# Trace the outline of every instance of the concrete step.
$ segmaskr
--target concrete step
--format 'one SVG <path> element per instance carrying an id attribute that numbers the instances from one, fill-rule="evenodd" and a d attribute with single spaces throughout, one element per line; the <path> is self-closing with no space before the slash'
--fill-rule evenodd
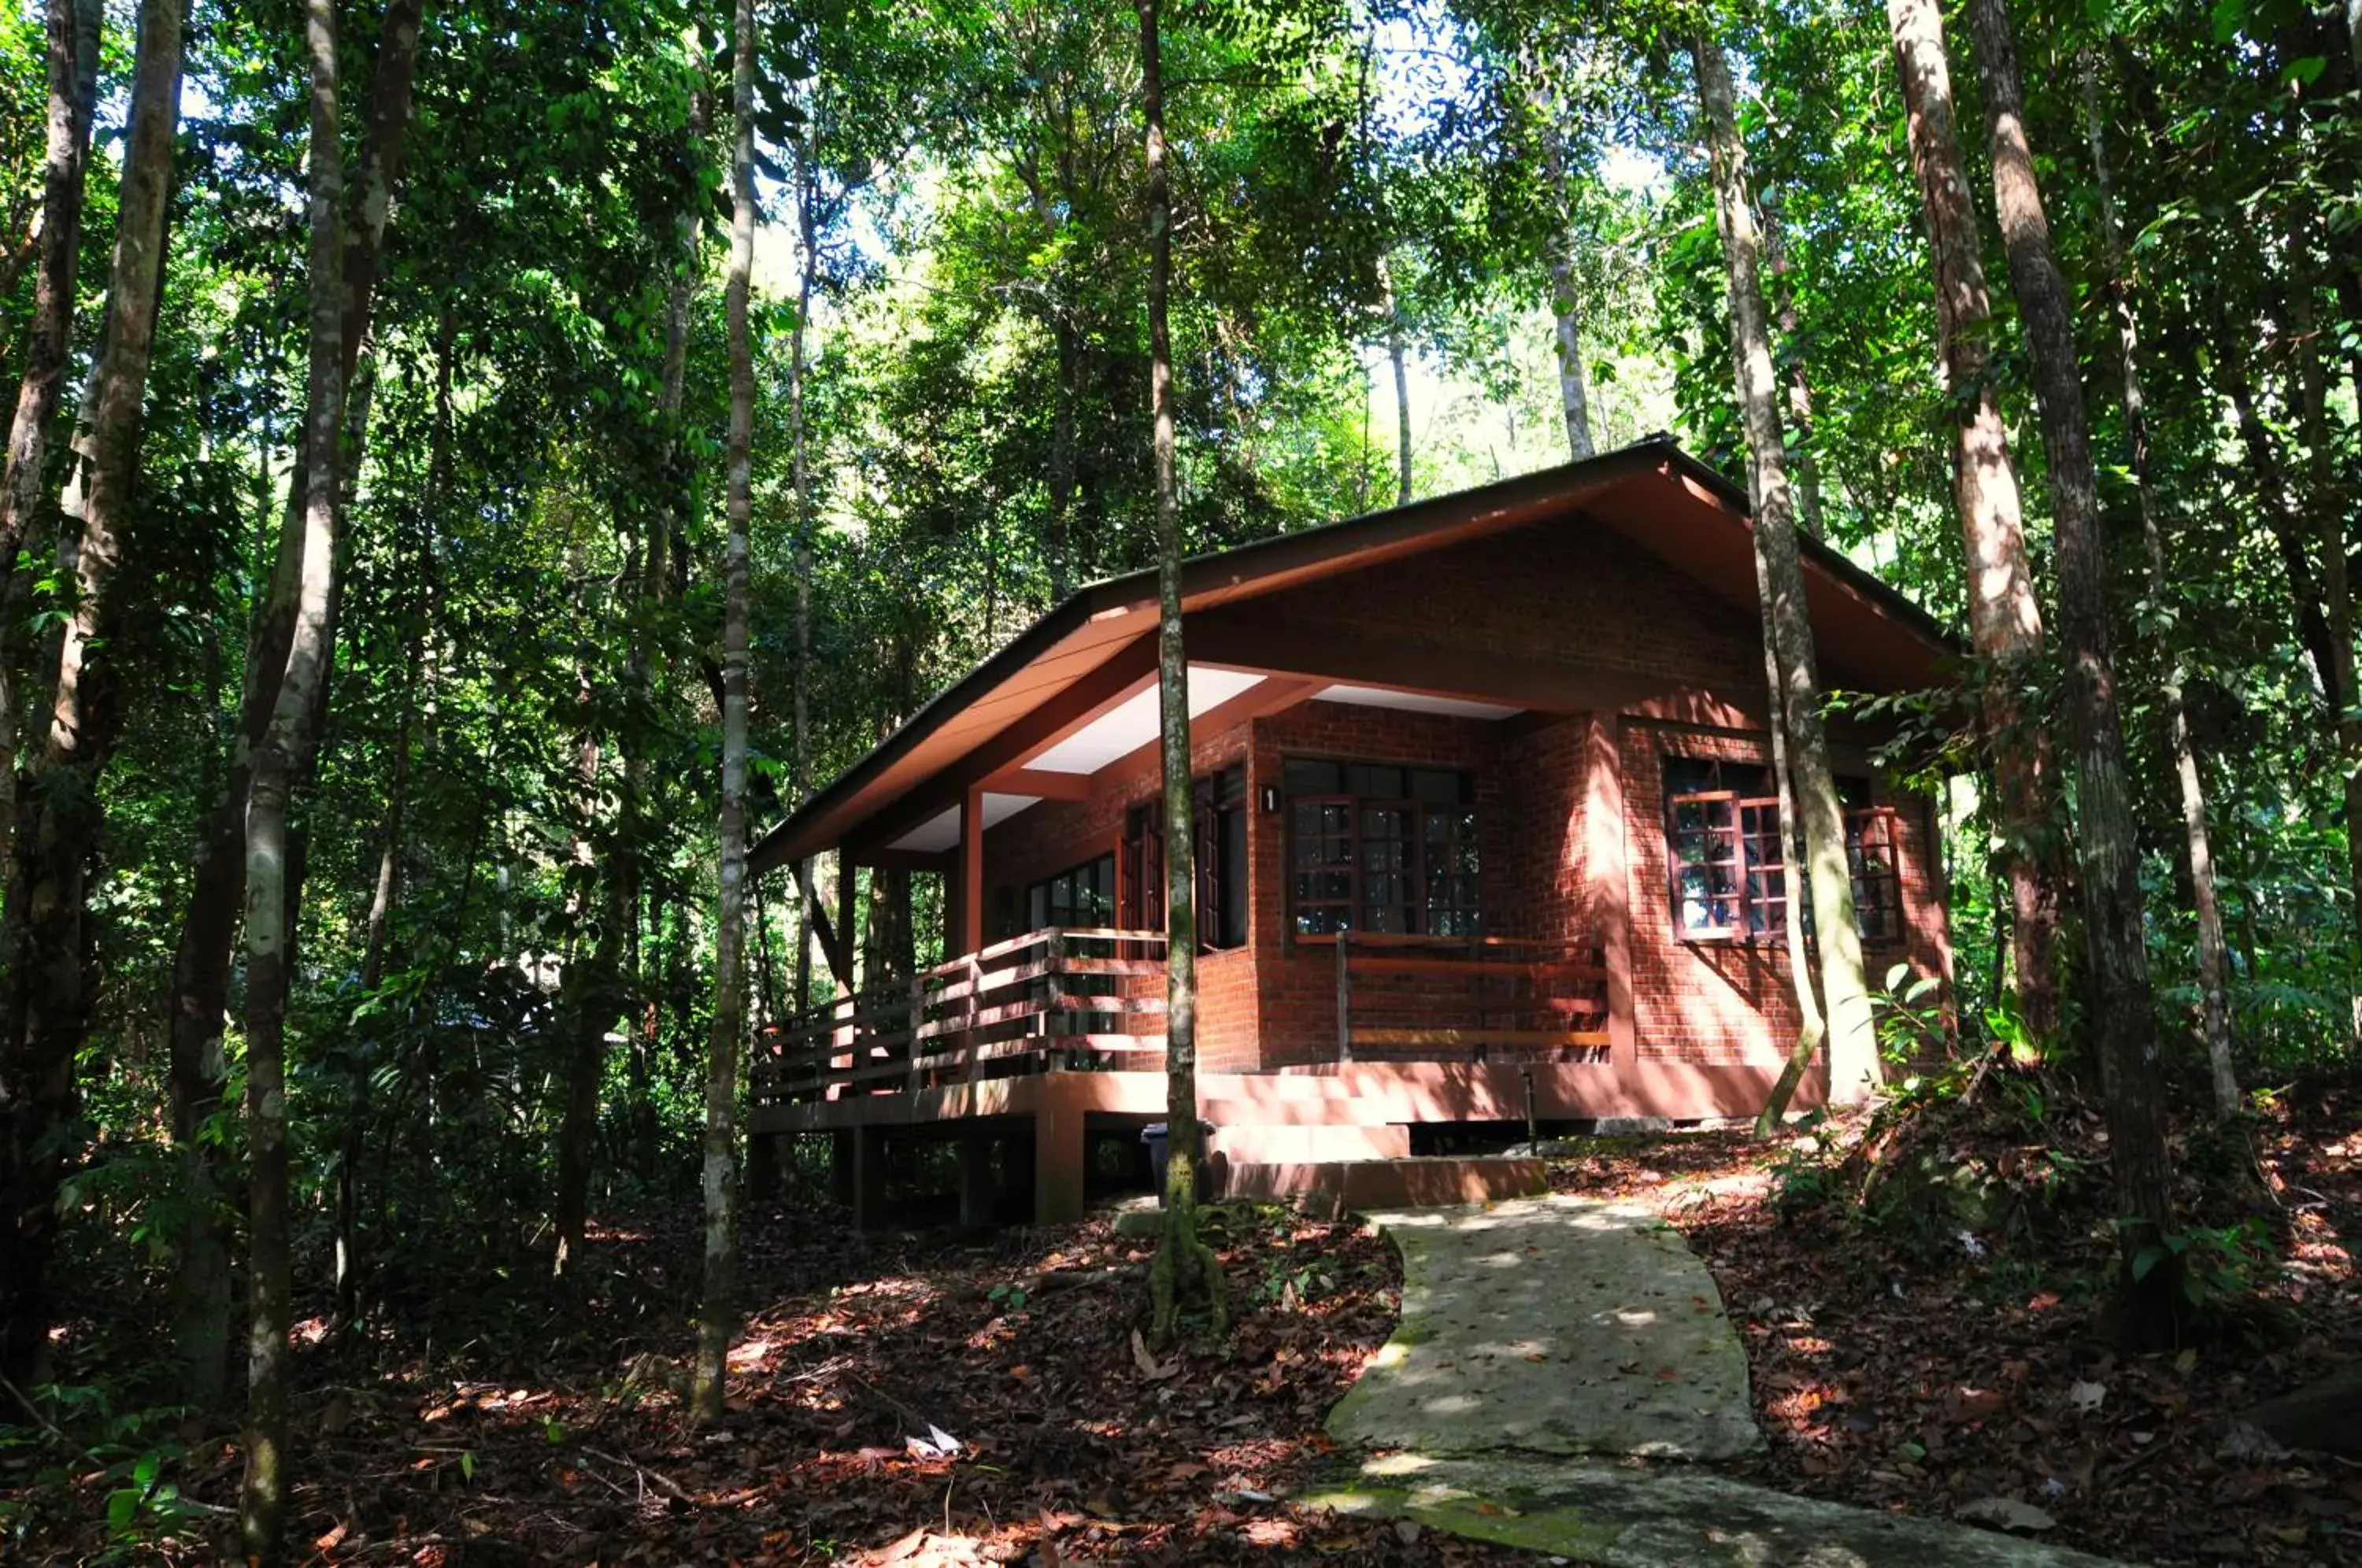
<path id="1" fill-rule="evenodd" d="M 1444 1206 L 1538 1195 L 1548 1188 L 1542 1160 L 1489 1157 L 1434 1157 L 1308 1161 L 1233 1162 L 1222 1172 L 1226 1197 L 1297 1200 L 1314 1212 L 1333 1216 L 1349 1211 Z"/>
<path id="2" fill-rule="evenodd" d="M 1278 1071 L 1238 1074 L 1200 1074 L 1198 1080 L 1201 1098 L 1256 1100 L 1312 1100 L 1357 1098 L 1363 1091 L 1361 1086 L 1350 1079 L 1332 1075 Z"/>
<path id="3" fill-rule="evenodd" d="M 1385 1125 L 1319 1124 L 1220 1126 L 1208 1138 L 1209 1154 L 1221 1154 L 1231 1165 L 1381 1160 L 1408 1154 L 1408 1128 Z"/>
<path id="4" fill-rule="evenodd" d="M 1317 1099 L 1200 1099 L 1200 1118 L 1220 1127 L 1317 1125 L 1384 1126 L 1389 1120 L 1384 1101 L 1368 1097 L 1356 1096 Z"/>

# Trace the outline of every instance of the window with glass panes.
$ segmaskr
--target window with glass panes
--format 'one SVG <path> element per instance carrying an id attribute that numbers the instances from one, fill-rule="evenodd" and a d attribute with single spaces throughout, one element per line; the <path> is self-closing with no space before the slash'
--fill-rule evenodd
<path id="1" fill-rule="evenodd" d="M 1194 780 L 1193 845 L 1197 867 L 1195 911 L 1201 949 L 1225 949 L 1244 944 L 1248 931 L 1244 769 L 1237 765 Z M 1128 816 L 1123 854 L 1122 922 L 1127 929 L 1162 931 L 1165 922 L 1165 867 L 1161 800 L 1136 806 Z"/>
<path id="2" fill-rule="evenodd" d="M 1782 820 L 1769 770 L 1758 765 L 1668 756 L 1664 761 L 1669 888 L 1676 935 L 1689 941 L 1784 941 L 1788 890 L 1781 850 Z M 1845 816 L 1858 927 L 1868 943 L 1895 943 L 1904 935 L 1897 847 L 1899 817 L 1892 808 L 1870 806 L 1867 781 L 1842 778 L 1837 782 Z M 1812 925 L 1808 904 L 1799 911 L 1808 935 Z"/>
<path id="3" fill-rule="evenodd" d="M 1038 931 L 1054 927 L 1097 929 L 1112 925 L 1115 912 L 1115 861 L 1109 853 L 1031 885 L 1027 890 L 1028 930 Z"/>
<path id="4" fill-rule="evenodd" d="M 1347 931 L 1407 934 L 1473 935 L 1480 927 L 1478 835 L 1473 781 L 1467 774 L 1447 769 L 1299 758 L 1287 761 L 1283 771 L 1288 833 L 1290 920 L 1297 935 L 1322 936 Z"/>

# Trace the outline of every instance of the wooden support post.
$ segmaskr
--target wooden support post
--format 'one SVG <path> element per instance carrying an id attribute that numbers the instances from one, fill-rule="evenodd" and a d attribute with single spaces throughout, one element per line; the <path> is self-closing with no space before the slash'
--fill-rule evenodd
<path id="1" fill-rule="evenodd" d="M 1065 988 L 1065 932 L 1053 927 L 1047 937 L 1043 994 L 1056 997 Z M 1046 1008 L 1033 1021 L 1032 1027 L 1044 1042 L 1036 1054 L 1035 1068 L 1043 1066 L 1048 1053 L 1057 1047 L 1051 1037 L 1069 1032 L 1063 1011 Z M 1111 982 L 1120 994 L 1128 994 L 1125 982 L 1119 979 Z M 1110 951 L 1120 953 L 1121 944 L 1111 944 Z"/>
<path id="2" fill-rule="evenodd" d="M 959 893 L 960 908 L 958 954 L 973 954 L 984 947 L 984 791 L 980 786 L 968 788 L 964 796 L 961 815 Z"/>
<path id="3" fill-rule="evenodd" d="M 1350 1013 L 1351 977 L 1349 964 L 1349 933 L 1341 930 L 1336 934 L 1335 946 L 1336 973 L 1335 979 L 1337 1026 L 1337 1061 L 1349 1064 L 1352 1060 Z"/>
<path id="4" fill-rule="evenodd" d="M 994 1195 L 991 1153 L 997 1137 L 984 1125 L 972 1124 L 960 1130 L 958 1147 L 958 1223 L 965 1228 L 980 1228 L 991 1223 Z"/>
<path id="5" fill-rule="evenodd" d="M 1063 1103 L 1060 1095 L 1045 1095 L 1034 1119 L 1034 1219 L 1037 1225 L 1065 1224 L 1080 1219 L 1084 1211 L 1087 1152 L 1084 1112 L 1079 1105 Z"/>
<path id="6" fill-rule="evenodd" d="M 838 988 L 841 998 L 857 995 L 859 942 L 856 935 L 858 867 L 850 856 L 840 850 L 838 856 L 838 873 L 836 924 L 838 942 L 844 959 L 842 971 L 838 977 Z"/>
<path id="7" fill-rule="evenodd" d="M 873 1126 L 862 1126 L 852 1129 L 852 1203 L 855 1227 L 857 1231 L 874 1231 L 883 1226 L 885 1204 L 885 1130 Z"/>
<path id="8" fill-rule="evenodd" d="M 1637 1020 L 1632 972 L 1631 894 L 1625 793 L 1621 762 L 1622 718 L 1616 713 L 1594 712 L 1587 721 L 1586 752 L 1587 778 L 1584 823 L 1587 873 L 1591 894 L 1592 939 L 1598 945 L 1606 976 L 1606 1031 L 1609 1036 L 1609 1066 L 1620 1078 L 1628 1078 L 1637 1068 Z"/>
<path id="9" fill-rule="evenodd" d="M 963 1077 L 972 1082 L 977 1075 L 978 1020 L 982 1005 L 980 995 L 984 972 L 981 961 L 971 955 L 966 961 L 965 975 L 966 991 L 962 1035 Z"/>
<path id="10" fill-rule="evenodd" d="M 922 1043 L 919 1032 L 926 1021 L 926 978 L 923 970 L 913 974 L 910 978 L 906 1027 L 910 1042 L 909 1049 L 914 1060 L 920 1053 Z M 921 1087 L 914 1073 L 912 1087 L 914 1091 Z"/>
<path id="11" fill-rule="evenodd" d="M 831 1159 L 830 1168 L 832 1197 L 836 1203 L 848 1209 L 853 1206 L 856 1188 L 855 1177 L 855 1138 L 852 1131 L 840 1128 L 830 1132 Z"/>

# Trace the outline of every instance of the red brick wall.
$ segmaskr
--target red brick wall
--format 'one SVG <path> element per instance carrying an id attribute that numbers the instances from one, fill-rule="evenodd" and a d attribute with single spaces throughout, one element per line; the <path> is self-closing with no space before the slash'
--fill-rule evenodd
<path id="1" fill-rule="evenodd" d="M 1633 979 L 1637 1036 L 1641 1055 L 1709 1063 L 1777 1062 L 1785 1055 L 1800 1026 L 1784 946 L 1679 942 L 1673 934 L 1665 826 L 1663 761 L 1671 756 L 1762 764 L 1769 761 L 1768 738 L 1627 722 L 1622 754 L 1632 877 Z M 1872 801 L 1898 808 L 1901 830 L 1897 849 L 1907 926 L 1904 941 L 1866 944 L 1865 964 L 1874 992 L 1895 963 L 1908 963 L 1915 976 L 1948 974 L 1948 941 L 1931 860 L 1927 802 L 1896 795 L 1873 778 Z M 1866 760 L 1839 756 L 1840 775 L 1870 774 Z"/>
<path id="2" fill-rule="evenodd" d="M 1737 610 L 1649 553 L 1606 528 L 1575 524 L 1516 530 L 1255 600 L 1253 613 L 1298 631 L 1323 624 L 1361 635 L 1651 676 L 1759 698 L 1762 690 L 1760 636 L 1751 609 Z"/>

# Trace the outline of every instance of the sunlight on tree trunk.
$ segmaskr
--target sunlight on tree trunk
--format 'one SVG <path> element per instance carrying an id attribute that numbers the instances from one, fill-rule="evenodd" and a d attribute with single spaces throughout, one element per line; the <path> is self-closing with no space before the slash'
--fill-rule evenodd
<path id="1" fill-rule="evenodd" d="M 1769 693 L 1769 724 L 1785 727 L 1786 754 L 1798 799 L 1828 1028 L 1831 1102 L 1850 1104 L 1873 1092 L 1880 1082 L 1879 1055 L 1855 912 L 1844 828 L 1822 716 L 1817 666 L 1796 536 L 1760 269 L 1760 250 L 1731 82 L 1719 41 L 1701 32 L 1692 42 L 1716 187 L 1717 224 L 1727 260 L 1735 378 L 1749 444 L 1759 581 L 1768 591 L 1760 607 L 1780 685 Z M 1775 1123 L 1784 1108 L 1774 1104 L 1765 1112 Z"/>
<path id="2" fill-rule="evenodd" d="M 1151 1274 L 1153 1336 L 1160 1344 L 1172 1336 L 1181 1308 L 1193 1298 L 1206 1303 L 1218 1333 L 1228 1326 L 1225 1287 L 1219 1259 L 1197 1231 L 1197 1178 L 1203 1154 L 1195 1082 L 1196 936 L 1191 756 L 1181 596 L 1182 547 L 1175 472 L 1175 443 L 1168 313 L 1171 272 L 1171 200 L 1164 131 L 1160 0 L 1139 0 L 1142 106 L 1145 130 L 1153 440 L 1159 565 L 1158 678 L 1166 920 L 1168 1164 L 1165 1173 L 1164 1226 Z"/>
<path id="3" fill-rule="evenodd" d="M 707 1073 L 703 1159 L 704 1236 L 703 1272 L 690 1406 L 692 1424 L 712 1427 L 723 1415 L 729 1342 L 736 1326 L 737 1069 L 745 1035 L 745 799 L 748 761 L 748 582 L 752 508 L 752 447 L 755 388 L 752 351 L 751 292 L 756 222 L 754 0 L 736 0 L 733 82 L 732 242 L 727 291 L 729 378 L 722 767 L 715 943 L 715 994 Z"/>
<path id="4" fill-rule="evenodd" d="M 2005 0 L 1968 0 L 1991 128 L 1996 207 L 2041 411 L 2053 505 L 2061 636 L 2069 659 L 2069 714 L 2078 753 L 2075 797 L 2092 1029 L 2103 1070 L 2111 1163 L 2118 1198 L 2121 1259 L 2118 1286 L 2125 1335 L 2139 1349 L 2158 1349 L 2175 1342 L 2183 1306 L 2180 1258 L 2166 1245 L 2174 1233 L 2164 1078 L 2148 967 L 2138 850 L 2111 647 L 2105 560 L 2071 306 L 2055 256 L 2024 124 L 2023 94 Z"/>
<path id="5" fill-rule="evenodd" d="M 94 973 L 86 945 L 87 874 L 103 823 L 102 778 L 129 702 L 108 651 L 110 599 L 135 515 L 138 443 L 159 304 L 182 57 L 182 10 L 176 0 L 149 0 L 141 6 L 103 339 L 85 391 L 74 467 L 61 510 L 58 575 L 73 583 L 72 602 L 41 656 L 52 670 L 40 748 L 25 775 L 6 781 L 17 792 L 17 816 L 0 950 L 0 1373 L 28 1383 L 43 1348 L 50 1318 L 46 1278 L 57 1233 L 56 1190 L 64 1171 L 64 1132 L 76 1110 L 75 1065 L 88 1034 Z"/>
<path id="6" fill-rule="evenodd" d="M 2059 902 L 2051 847 L 2053 782 L 2047 738 L 2038 721 L 2025 713 L 2018 693 L 2032 683 L 2044 634 L 2025 547 L 2018 487 L 1990 364 L 1991 309 L 1980 253 L 1977 219 L 1959 148 L 1937 0 L 1888 0 L 1887 12 L 1901 75 L 1910 140 L 1934 270 L 1943 385 L 1955 416 L 1954 495 L 1966 553 L 1969 618 L 1973 646 L 1987 667 L 1982 710 L 1998 794 L 1998 820 L 2011 886 L 2013 981 L 2028 1047 L 2036 1060 L 2058 1032 L 2057 940 Z"/>
<path id="7" fill-rule="evenodd" d="M 285 1028 L 290 985 L 286 857 L 291 792 L 315 745 L 318 692 L 330 657 L 329 622 L 336 579 L 335 514 L 338 491 L 346 358 L 340 213 L 345 198 L 339 123 L 337 39 L 334 0 L 306 0 L 304 17 L 311 105 L 309 147 L 310 312 L 299 591 L 284 675 L 254 763 L 246 828 L 249 1276 L 248 1406 L 240 1518 L 242 1544 L 251 1562 L 281 1562 L 287 1502 L 292 1298 L 292 1230 Z"/>

